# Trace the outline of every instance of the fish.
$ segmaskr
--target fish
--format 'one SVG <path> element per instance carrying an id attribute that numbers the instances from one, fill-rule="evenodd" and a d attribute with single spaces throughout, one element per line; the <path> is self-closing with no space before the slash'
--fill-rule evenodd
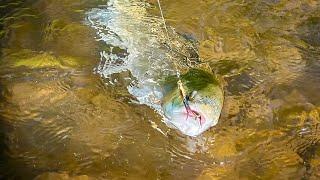
<path id="1" fill-rule="evenodd" d="M 201 69 L 193 68 L 181 76 L 181 83 L 185 92 L 185 97 L 181 94 L 178 83 L 179 79 L 175 76 L 166 78 L 168 79 L 163 84 L 163 94 L 162 107 L 165 115 L 168 119 L 167 121 L 184 134 L 191 136 L 197 136 L 211 127 L 217 124 L 222 110 L 224 97 L 222 88 L 218 78 L 213 74 Z"/>
<path id="2" fill-rule="evenodd" d="M 111 48 L 101 51 L 101 60 L 95 71 L 103 77 L 107 79 L 113 74 L 120 73 L 126 71 L 130 72 L 132 81 L 127 88 L 129 93 L 136 98 L 138 103 L 147 105 L 152 108 L 163 117 L 163 121 L 167 126 L 177 129 L 183 134 L 190 136 L 197 136 L 211 127 L 217 124 L 221 112 L 223 101 L 223 90 L 217 78 L 211 71 L 205 70 L 198 65 L 200 61 L 195 43 L 189 40 L 177 32 L 170 26 L 164 28 L 162 18 L 151 15 L 148 11 L 151 5 L 146 2 L 139 0 L 110 0 L 106 6 L 102 6 L 98 8 L 94 8 L 87 13 L 87 23 L 97 31 L 97 40 L 105 43 Z"/>

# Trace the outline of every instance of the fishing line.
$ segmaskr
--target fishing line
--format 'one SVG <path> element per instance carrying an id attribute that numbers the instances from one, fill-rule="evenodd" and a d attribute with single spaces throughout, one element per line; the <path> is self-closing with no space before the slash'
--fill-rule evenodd
<path id="1" fill-rule="evenodd" d="M 178 80 L 177 85 L 178 83 L 178 87 L 182 96 L 183 96 L 183 99 L 187 99 L 185 98 L 186 96 L 185 91 L 182 84 L 180 76 L 180 73 L 178 69 L 177 65 L 175 61 L 173 61 L 174 66 Z M 160 2 L 160 0 L 157 0 L 159 8 L 163 23 L 165 31 L 166 31 L 166 35 L 169 42 L 171 45 L 171 39 L 170 41 L 169 33 L 167 28 L 165 19 L 163 13 Z M 169 48 L 171 52 L 171 50 L 173 49 Z"/>
<path id="2" fill-rule="evenodd" d="M 160 0 L 157 0 L 159 8 L 163 22 L 165 30 L 166 30 L 166 34 L 169 41 L 170 41 L 168 30 L 167 28 L 165 19 L 163 13 L 160 2 Z"/>
<path id="3" fill-rule="evenodd" d="M 161 6 L 160 0 L 157 0 L 159 9 L 160 11 L 161 17 L 163 22 L 164 28 L 166 32 L 166 37 L 169 43 L 171 44 L 171 41 L 169 35 L 168 29 L 166 24 L 166 20 L 165 20 Z M 175 61 L 173 61 L 174 66 L 176 73 L 177 76 L 180 81 L 180 73 L 178 69 L 177 65 Z M 172 50 L 169 46 L 170 51 L 172 51 Z"/>
<path id="4" fill-rule="evenodd" d="M 179 70 L 178 71 L 178 67 L 175 61 L 173 61 L 174 66 L 176 73 L 176 75 L 178 79 L 177 83 L 179 91 L 180 91 L 180 95 L 182 96 L 184 106 L 185 106 L 187 113 L 190 112 L 196 116 L 196 118 L 200 118 L 200 124 L 201 122 L 201 116 L 190 108 L 188 101 L 188 97 L 182 83 Z M 171 44 L 171 41 L 169 35 L 168 29 L 166 23 L 161 6 L 160 1 L 161 0 L 157 0 L 161 16 L 163 22 L 164 28 L 165 29 L 167 38 L 169 43 Z M 170 51 L 172 51 L 172 48 L 169 47 Z M 189 60 L 187 56 L 185 55 L 184 55 L 187 59 L 188 60 Z M 183 55 L 182 53 L 178 52 L 178 53 Z"/>

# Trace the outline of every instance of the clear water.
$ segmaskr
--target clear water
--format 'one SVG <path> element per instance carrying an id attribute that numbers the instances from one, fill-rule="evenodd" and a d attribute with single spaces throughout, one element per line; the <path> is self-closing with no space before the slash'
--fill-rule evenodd
<path id="1" fill-rule="evenodd" d="M 163 35 L 159 21 L 159 11 L 155 0 L 133 4 L 137 1 L 120 1 L 125 10 L 111 19 L 112 24 L 93 27 L 88 17 L 96 17 L 108 11 L 107 1 L 38 0 L 21 2 L 13 1 L 0 1 L 1 52 L 0 71 L 1 97 L 0 106 L 1 117 L 0 126 L 0 178 L 13 179 L 84 178 L 113 179 L 251 179 L 318 179 L 320 175 L 319 121 L 320 105 L 319 87 L 320 79 L 320 28 L 320 2 L 310 0 L 298 1 L 209 1 L 161 1 L 168 25 L 187 40 L 196 42 L 200 57 L 224 79 L 225 103 L 218 125 L 196 138 L 187 137 L 162 123 L 163 117 L 151 107 L 157 101 L 146 101 L 128 88 L 134 79 L 145 83 L 140 73 L 152 72 L 149 78 L 162 76 L 156 68 L 136 59 L 132 55 L 147 57 L 146 53 L 153 52 L 152 57 L 167 57 L 166 51 L 158 47 L 152 34 L 137 36 L 126 34 L 125 49 L 113 39 L 103 38 L 102 33 L 107 34 L 116 27 L 122 27 L 121 31 L 139 29 L 143 32 L 156 32 L 159 38 Z M 123 13 L 130 13 L 136 17 L 146 17 L 140 21 L 136 18 L 128 22 Z M 142 37 L 138 44 L 130 44 L 130 38 Z M 167 65 L 167 61 L 156 62 L 155 66 Z M 114 66 L 107 66 L 111 58 Z M 138 29 L 136 22 L 143 22 Z"/>

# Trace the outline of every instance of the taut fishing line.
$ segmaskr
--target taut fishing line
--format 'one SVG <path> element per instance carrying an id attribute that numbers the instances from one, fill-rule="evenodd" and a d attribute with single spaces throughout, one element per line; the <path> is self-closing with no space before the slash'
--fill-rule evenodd
<path id="1" fill-rule="evenodd" d="M 175 61 L 173 61 L 174 66 L 176 73 L 176 75 L 178 79 L 177 83 L 180 94 L 182 97 L 184 106 L 185 106 L 187 112 L 190 112 L 196 116 L 194 117 L 201 118 L 199 114 L 192 110 L 191 109 L 188 102 L 188 95 L 187 95 L 182 83 L 179 70 L 178 69 L 177 65 Z M 160 0 L 157 0 L 161 16 L 163 22 L 164 28 L 166 32 L 167 40 L 168 38 L 169 43 L 171 43 L 169 34 L 165 19 L 163 13 L 160 2 Z M 170 51 L 172 50 L 170 47 Z M 187 57 L 186 55 L 185 57 Z"/>

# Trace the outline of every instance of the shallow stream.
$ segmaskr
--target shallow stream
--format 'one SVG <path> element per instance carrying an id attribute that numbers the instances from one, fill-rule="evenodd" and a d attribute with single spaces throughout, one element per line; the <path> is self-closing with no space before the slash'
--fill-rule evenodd
<path id="1" fill-rule="evenodd" d="M 107 0 L 5 0 L 0 2 L 0 157 L 0 179 L 69 179 L 73 178 L 94 179 L 320 179 L 320 173 L 320 26 L 320 3 L 315 0 L 292 1 L 286 0 L 223 0 L 209 1 L 161 0 L 163 12 L 168 26 L 187 41 L 196 44 L 200 59 L 208 65 L 223 81 L 225 101 L 219 122 L 216 126 L 197 137 L 188 137 L 166 126 L 161 115 L 151 101 L 145 101 L 138 96 L 139 92 L 130 89 L 132 80 L 141 76 L 132 70 L 139 68 L 148 71 L 141 64 L 137 65 L 132 60 L 130 68 L 122 66 L 130 52 L 154 52 L 151 57 L 164 57 L 163 51 L 152 50 L 154 43 L 147 44 L 154 35 L 143 35 L 140 44 L 130 44 L 129 52 L 120 42 L 117 47 L 113 38 L 102 38 L 101 34 L 111 29 L 115 31 L 120 26 L 97 23 L 99 19 L 106 20 L 109 6 Z M 161 18 L 156 0 L 141 1 L 133 0 L 117 0 L 127 5 L 132 16 L 141 17 L 141 7 L 144 14 L 144 23 L 151 22 L 154 32 L 164 31 L 162 27 L 155 22 Z M 136 23 L 119 18 L 115 23 L 124 27 L 120 32 L 128 29 L 127 38 L 135 28 Z M 110 58 L 110 51 L 118 64 L 113 68 L 105 68 L 106 57 Z"/>

